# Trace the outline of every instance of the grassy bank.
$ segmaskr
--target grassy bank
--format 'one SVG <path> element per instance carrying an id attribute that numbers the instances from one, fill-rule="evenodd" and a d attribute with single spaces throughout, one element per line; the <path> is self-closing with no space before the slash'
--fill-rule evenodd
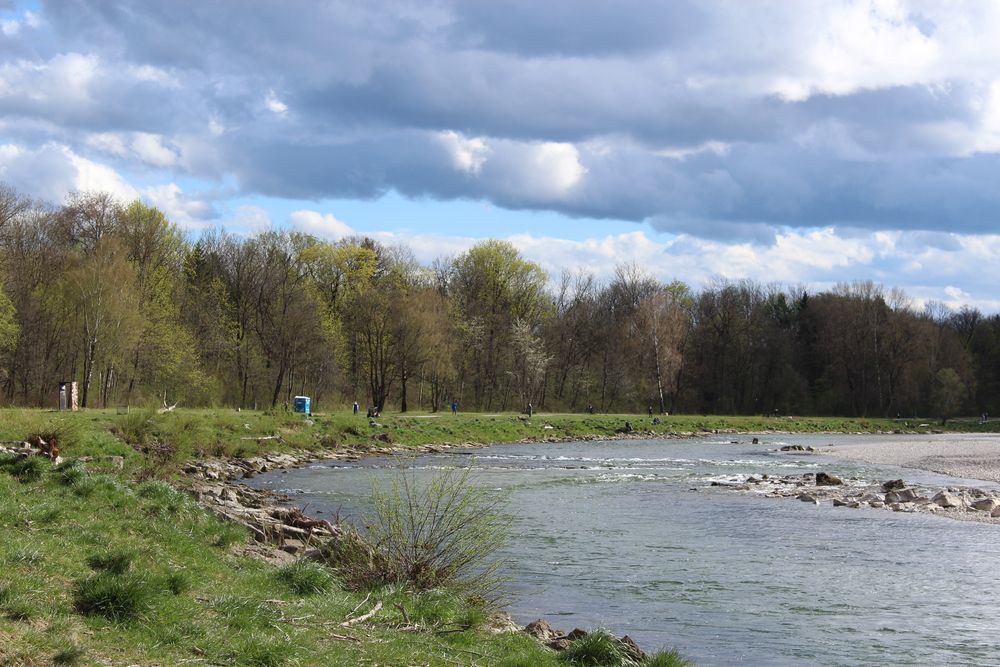
<path id="1" fill-rule="evenodd" d="M 219 410 L 182 410 L 162 415 L 146 410 L 67 413 L 9 409 L 0 411 L 0 442 L 18 442 L 35 433 L 55 439 L 69 463 L 55 468 L 45 459 L 0 459 L 0 665 L 87 664 L 408 665 L 497 665 L 503 667 L 568 664 L 523 634 L 490 634 L 483 610 L 446 591 L 416 592 L 397 586 L 361 591 L 349 590 L 337 576 L 317 566 L 299 564 L 281 569 L 252 557 L 246 530 L 220 521 L 164 481 L 179 477 L 185 461 L 204 456 L 250 456 L 270 451 L 376 447 L 389 443 L 404 445 L 506 442 L 528 439 L 614 436 L 628 419 L 636 429 L 664 433 L 798 431 L 866 432 L 940 429 L 890 421 L 813 418 L 669 417 L 656 427 L 646 415 L 536 415 L 529 421 L 518 415 L 388 415 L 371 424 L 365 417 L 346 414 L 312 416 Z M 370 610 L 377 599 L 384 604 L 375 616 L 344 628 L 341 624 Z M 946 428 L 965 431 L 997 427 L 954 421 Z M 589 651 L 607 650 L 598 635 Z M 660 665 L 683 664 L 661 656 Z M 584 655 L 577 664 L 615 664 L 589 661 Z M 93 457 L 84 466 L 73 462 L 81 457 Z"/>
<path id="2" fill-rule="evenodd" d="M 481 629 L 484 613 L 443 592 L 411 593 L 397 587 L 350 593 L 318 564 L 277 568 L 242 554 L 249 536 L 239 527 L 220 522 L 163 481 L 130 482 L 106 475 L 46 469 L 16 476 L 0 470 L 0 658 L 1 665 L 88 664 L 404 665 L 408 664 L 556 665 L 546 650 L 524 634 L 490 634 Z M 381 611 L 369 621 L 341 628 L 342 621 L 370 610 L 376 599 L 384 602 Z M 402 631 L 407 624 L 420 630 Z"/>
<path id="3" fill-rule="evenodd" d="M 266 452 L 294 450 L 318 451 L 345 447 L 364 448 L 388 444 L 407 445 L 515 442 L 523 439 L 614 437 L 628 420 L 636 430 L 665 434 L 716 432 L 758 433 L 772 431 L 803 433 L 820 432 L 874 433 L 898 430 L 910 431 L 999 432 L 1000 420 L 981 425 L 975 419 L 952 420 L 944 427 L 930 420 L 917 420 L 774 416 L 761 417 L 680 415 L 663 417 L 657 426 L 648 415 L 537 414 L 531 419 L 511 413 L 488 415 L 475 413 L 443 414 L 391 414 L 378 418 L 373 426 L 365 416 L 346 413 L 318 414 L 306 420 L 302 415 L 217 409 L 194 409 L 159 415 L 154 410 L 134 409 L 128 414 L 97 410 L 73 413 L 36 410 L 4 409 L 0 411 L 0 441 L 17 442 L 32 433 L 55 433 L 65 456 L 123 455 L 127 468 L 149 478 L 170 475 L 184 461 L 209 456 L 251 456 Z"/>

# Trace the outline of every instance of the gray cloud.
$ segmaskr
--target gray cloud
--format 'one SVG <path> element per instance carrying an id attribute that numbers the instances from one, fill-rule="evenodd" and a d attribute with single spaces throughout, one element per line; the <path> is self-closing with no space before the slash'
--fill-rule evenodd
<path id="1" fill-rule="evenodd" d="M 376 4 L 333 1 L 124 3 L 116 0 L 49 0 L 44 7 L 45 26 L 32 40 L 18 34 L 0 50 L 0 110 L 7 118 L 7 141 L 36 147 L 55 140 L 123 169 L 150 169 L 149 158 L 93 141 L 93 133 L 150 133 L 178 154 L 159 165 L 215 184 L 235 180 L 241 193 L 303 199 L 376 198 L 392 190 L 416 197 L 484 199 L 510 209 L 549 209 L 576 216 L 647 221 L 657 229 L 712 238 L 774 244 L 776 229 L 827 226 L 982 233 L 996 229 L 1000 178 L 1000 90 L 990 78 L 1000 64 L 999 35 L 962 33 L 965 29 L 989 31 L 980 3 L 945 10 L 914 0 L 901 11 L 855 3 L 602 2 L 598 0 L 492 3 L 389 1 Z"/>

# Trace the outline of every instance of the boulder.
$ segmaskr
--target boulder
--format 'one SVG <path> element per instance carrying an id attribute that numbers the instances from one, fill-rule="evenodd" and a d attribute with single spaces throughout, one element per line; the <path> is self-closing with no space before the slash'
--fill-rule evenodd
<path id="1" fill-rule="evenodd" d="M 919 495 L 913 488 L 903 488 L 896 490 L 888 491 L 885 496 L 885 502 L 890 503 L 897 503 L 910 502 L 917 498 Z"/>
<path id="2" fill-rule="evenodd" d="M 579 639 L 588 635 L 588 632 L 580 628 L 576 628 L 566 635 L 566 639 L 568 639 L 571 641 L 575 641 Z"/>
<path id="3" fill-rule="evenodd" d="M 816 474 L 815 482 L 817 486 L 830 486 L 841 485 L 844 483 L 842 479 L 824 472 L 820 472 Z"/>
<path id="4" fill-rule="evenodd" d="M 555 651 L 559 652 L 564 651 L 568 649 L 572 643 L 570 640 L 564 637 L 560 637 L 546 642 L 546 646 Z"/>
<path id="5" fill-rule="evenodd" d="M 898 490 L 906 488 L 906 483 L 901 479 L 887 481 L 882 484 L 882 490 L 887 492 L 888 491 Z"/>
<path id="6" fill-rule="evenodd" d="M 991 513 L 991 517 L 1000 517 L 1000 507 L 996 507 Z"/>
<path id="7" fill-rule="evenodd" d="M 838 498 L 834 498 L 836 499 L 833 499 L 833 506 L 836 507 L 848 506 L 850 504 L 846 501 Z"/>
<path id="8" fill-rule="evenodd" d="M 543 641 L 547 641 L 562 634 L 554 630 L 548 622 L 543 619 L 539 619 L 526 625 L 523 632 Z"/>
<path id="9" fill-rule="evenodd" d="M 646 661 L 647 657 L 646 653 L 626 634 L 620 641 L 629 657 L 636 663 L 640 664 Z"/>
<path id="10" fill-rule="evenodd" d="M 972 507 L 977 510 L 992 513 L 1000 504 L 995 498 L 986 498 L 981 500 L 978 500 L 972 503 Z"/>
<path id="11" fill-rule="evenodd" d="M 819 505 L 819 500 L 813 496 L 807 493 L 802 493 L 797 496 L 797 499 L 803 502 L 808 502 Z"/>
<path id="12" fill-rule="evenodd" d="M 946 508 L 957 508 L 962 506 L 961 500 L 946 491 L 941 491 L 932 498 L 932 502 L 941 507 Z"/>

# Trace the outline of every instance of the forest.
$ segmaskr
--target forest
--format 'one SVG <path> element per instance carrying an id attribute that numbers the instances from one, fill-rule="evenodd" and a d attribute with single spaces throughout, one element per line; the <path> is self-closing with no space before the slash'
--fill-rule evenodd
<path id="1" fill-rule="evenodd" d="M 905 417 L 988 413 L 1000 400 L 1000 316 L 965 307 L 955 312 L 936 302 L 917 309 L 904 292 L 865 280 L 826 290 L 719 279 L 696 290 L 679 280 L 664 284 L 652 276 L 670 269 L 623 263 L 608 280 L 580 272 L 551 276 L 505 241 L 484 240 L 460 255 L 421 265 L 407 247 L 390 247 L 363 236 L 328 242 L 294 231 L 268 231 L 248 236 L 213 229 L 193 238 L 141 201 L 124 202 L 105 192 L 76 192 L 59 206 L 33 200 L 0 184 L 0 405 L 55 406 L 59 381 L 78 381 L 83 408 L 161 403 L 267 409 L 285 407 L 297 393 L 312 396 L 314 410 L 343 409 L 353 401 L 400 411 L 445 409 L 456 400 L 462 410 L 519 411 L 529 404 L 546 411 L 729 414 L 798 414 Z"/>

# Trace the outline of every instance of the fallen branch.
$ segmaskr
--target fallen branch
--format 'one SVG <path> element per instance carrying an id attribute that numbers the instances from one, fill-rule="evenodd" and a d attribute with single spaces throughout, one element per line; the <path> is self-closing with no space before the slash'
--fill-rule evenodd
<path id="1" fill-rule="evenodd" d="M 370 599 L 371 595 L 369 592 L 363 600 L 354 607 L 348 615 L 349 618 L 352 615 L 366 603 Z"/>
<path id="2" fill-rule="evenodd" d="M 240 440 L 253 440 L 257 441 L 276 440 L 280 440 L 282 436 L 278 435 L 273 435 L 269 436 L 259 436 L 241 437 Z"/>
<path id="3" fill-rule="evenodd" d="M 341 635 L 332 633 L 329 635 L 331 639 L 342 641 L 347 641 L 360 643 L 362 641 L 355 637 L 345 635 Z"/>
<path id="4" fill-rule="evenodd" d="M 400 611 L 404 619 L 404 623 L 408 626 L 412 624 L 409 616 L 404 606 L 400 603 L 394 603 L 394 607 Z"/>
<path id="5" fill-rule="evenodd" d="M 382 607 L 382 601 L 377 601 L 373 608 L 367 613 L 355 618 L 347 620 L 341 623 L 341 627 L 349 627 L 358 623 L 360 623 L 370 619 L 375 616 Z"/>

